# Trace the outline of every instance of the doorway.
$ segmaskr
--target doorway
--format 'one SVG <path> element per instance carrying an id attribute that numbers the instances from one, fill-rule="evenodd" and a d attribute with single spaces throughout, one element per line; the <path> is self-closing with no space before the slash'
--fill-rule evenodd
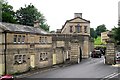
<path id="1" fill-rule="evenodd" d="M 80 54 L 80 63 L 82 60 L 82 52 L 81 47 L 79 48 Z"/>
<path id="2" fill-rule="evenodd" d="M 56 63 L 56 54 L 54 52 L 53 57 L 53 65 L 57 64 Z"/>
<path id="3" fill-rule="evenodd" d="M 31 55 L 30 58 L 30 64 L 31 68 L 35 68 L 35 55 Z"/>

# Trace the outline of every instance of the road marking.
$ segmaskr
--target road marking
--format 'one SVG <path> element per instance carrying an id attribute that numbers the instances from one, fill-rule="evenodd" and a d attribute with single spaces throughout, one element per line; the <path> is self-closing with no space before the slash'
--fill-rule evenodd
<path id="1" fill-rule="evenodd" d="M 117 74 L 110 77 L 111 78 L 118 76 L 120 73 Z"/>
<path id="2" fill-rule="evenodd" d="M 119 75 L 120 73 L 113 73 L 109 75 L 99 80 L 108 80 L 115 77 Z"/>
<path id="3" fill-rule="evenodd" d="M 114 74 L 111 74 L 103 78 L 109 78 L 111 76 L 115 75 L 117 73 L 112 73 Z"/>

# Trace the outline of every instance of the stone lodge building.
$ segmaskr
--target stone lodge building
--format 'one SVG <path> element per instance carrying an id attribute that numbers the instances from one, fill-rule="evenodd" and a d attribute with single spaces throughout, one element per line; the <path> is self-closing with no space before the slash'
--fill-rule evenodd
<path id="1" fill-rule="evenodd" d="M 68 61 L 72 63 L 79 63 L 82 59 L 83 58 L 88 58 L 89 56 L 90 51 L 92 51 L 94 47 L 93 44 L 93 42 L 90 37 L 90 21 L 83 19 L 81 13 L 75 13 L 75 18 L 71 19 L 72 20 L 67 20 L 62 28 L 63 29 L 58 29 L 56 33 L 49 33 L 39 28 L 38 22 L 35 22 L 35 23 L 34 27 L 29 26 L 6 23 L 0 22 L 0 75 L 7 73 L 11 74 L 16 73 L 24 72 L 30 69 L 31 68 L 41 68 L 50 66 L 61 63 L 66 63 L 64 62 Z"/>
<path id="2" fill-rule="evenodd" d="M 101 42 L 106 43 L 106 41 L 110 40 L 109 39 L 108 35 L 109 31 L 105 31 L 107 32 L 102 32 L 101 35 Z"/>

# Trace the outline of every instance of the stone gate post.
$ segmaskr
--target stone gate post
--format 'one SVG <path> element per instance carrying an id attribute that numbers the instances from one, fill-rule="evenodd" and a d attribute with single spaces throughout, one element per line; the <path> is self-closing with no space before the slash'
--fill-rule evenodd
<path id="1" fill-rule="evenodd" d="M 105 64 L 115 64 L 115 44 L 112 38 L 110 37 L 112 37 L 112 33 L 110 32 L 109 34 L 108 32 L 109 40 L 107 41 L 106 48 L 105 60 Z"/>

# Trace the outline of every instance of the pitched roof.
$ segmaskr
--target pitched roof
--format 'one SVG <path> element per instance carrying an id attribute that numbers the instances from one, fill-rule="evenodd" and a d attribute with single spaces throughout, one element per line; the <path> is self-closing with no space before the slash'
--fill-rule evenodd
<path id="1" fill-rule="evenodd" d="M 68 20 L 67 19 L 64 25 L 63 25 L 61 30 L 65 27 L 66 23 L 67 23 L 78 18 L 83 20 L 89 23 L 90 23 L 90 21 L 82 18 L 80 17 L 75 17 L 75 18 Z"/>
<path id="2" fill-rule="evenodd" d="M 0 28 L 4 30 L 5 31 L 18 32 L 22 32 L 35 33 L 42 34 L 46 34 L 49 33 L 39 28 L 37 28 L 30 26 L 23 25 L 15 24 L 8 23 L 0 22 Z"/>

